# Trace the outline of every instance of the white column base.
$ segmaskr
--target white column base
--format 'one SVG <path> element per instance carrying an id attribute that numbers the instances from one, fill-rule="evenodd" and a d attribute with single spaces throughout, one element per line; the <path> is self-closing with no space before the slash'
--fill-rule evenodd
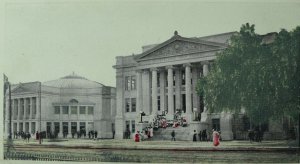
<path id="1" fill-rule="evenodd" d="M 124 122 L 123 118 L 121 118 L 117 116 L 115 120 L 115 139 L 123 139 L 124 133 Z"/>

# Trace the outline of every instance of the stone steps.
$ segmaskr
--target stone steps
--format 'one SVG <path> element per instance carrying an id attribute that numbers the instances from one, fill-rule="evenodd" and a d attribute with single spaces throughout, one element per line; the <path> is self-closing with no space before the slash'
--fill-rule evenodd
<path id="1" fill-rule="evenodd" d="M 179 127 L 175 128 L 170 127 L 166 128 L 160 128 L 152 133 L 154 134 L 152 140 L 171 140 L 171 134 L 174 129 L 175 132 L 175 137 L 177 141 L 191 141 L 193 137 L 193 130 L 190 129 L 190 127 Z"/>

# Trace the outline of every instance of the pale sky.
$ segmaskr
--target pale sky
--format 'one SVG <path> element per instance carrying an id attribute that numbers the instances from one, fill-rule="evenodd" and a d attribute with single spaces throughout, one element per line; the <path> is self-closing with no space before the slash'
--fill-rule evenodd
<path id="1" fill-rule="evenodd" d="M 59 0 L 16 0 L 10 1 L 6 0 L 0 8 L 2 29 L 1 34 L 1 71 L 6 74 L 12 83 L 54 80 L 74 72 L 91 80 L 110 86 L 115 86 L 115 71 L 112 67 L 116 62 L 115 57 L 141 53 L 141 46 L 149 44 L 160 43 L 170 38 L 176 29 L 183 37 L 197 37 L 239 30 L 242 24 L 247 23 L 255 24 L 257 33 L 262 34 L 279 30 L 284 28 L 290 31 L 300 24 L 300 4 L 297 0 L 273 1 L 254 1 L 250 2 L 237 0 L 227 1 L 223 0 L 213 1 L 167 1 L 163 3 L 159 1 L 123 1 Z"/>

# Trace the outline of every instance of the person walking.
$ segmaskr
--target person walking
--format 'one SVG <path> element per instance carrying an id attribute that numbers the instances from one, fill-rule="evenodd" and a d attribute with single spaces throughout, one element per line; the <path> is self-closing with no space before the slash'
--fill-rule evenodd
<path id="1" fill-rule="evenodd" d="M 202 131 L 200 130 L 198 134 L 199 140 L 200 141 L 202 141 Z"/>
<path id="2" fill-rule="evenodd" d="M 197 141 L 197 133 L 195 129 L 193 135 L 193 140 L 194 142 Z"/>
<path id="3" fill-rule="evenodd" d="M 139 131 L 137 131 L 137 133 L 135 135 L 135 142 L 140 142 Z"/>
<path id="4" fill-rule="evenodd" d="M 212 135 L 213 139 L 213 144 L 214 146 L 218 146 L 220 144 L 220 140 L 218 139 L 220 139 L 220 135 L 218 131 L 217 133 L 217 131 L 213 129 L 213 137 Z"/>
<path id="5" fill-rule="evenodd" d="M 95 134 L 95 139 L 97 139 L 98 132 L 96 130 L 95 132 L 94 136 Z"/>
<path id="6" fill-rule="evenodd" d="M 175 137 L 175 133 L 174 129 L 171 133 L 171 137 L 172 137 L 171 141 L 176 141 Z"/>

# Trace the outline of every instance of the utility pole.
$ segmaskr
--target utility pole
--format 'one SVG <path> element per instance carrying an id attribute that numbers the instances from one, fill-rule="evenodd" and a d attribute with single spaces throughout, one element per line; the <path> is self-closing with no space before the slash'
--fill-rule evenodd
<path id="1" fill-rule="evenodd" d="M 41 144 L 41 139 L 42 135 L 41 134 L 41 82 L 39 82 L 39 90 L 38 94 L 39 100 L 39 144 Z"/>
<path id="2" fill-rule="evenodd" d="M 8 115 L 9 113 L 9 118 L 6 119 L 9 119 L 8 129 L 9 133 L 7 141 L 7 152 L 10 152 L 11 147 L 13 146 L 12 135 L 12 127 L 11 129 L 12 123 L 12 112 L 11 95 L 11 86 L 9 82 L 7 77 L 4 75 L 4 104 L 5 102 L 6 100 L 6 93 L 5 93 L 7 88 L 8 88 L 9 94 L 9 101 L 8 106 L 9 104 L 9 108 Z M 5 104 L 4 105 L 4 111 L 6 107 L 6 105 Z"/>

